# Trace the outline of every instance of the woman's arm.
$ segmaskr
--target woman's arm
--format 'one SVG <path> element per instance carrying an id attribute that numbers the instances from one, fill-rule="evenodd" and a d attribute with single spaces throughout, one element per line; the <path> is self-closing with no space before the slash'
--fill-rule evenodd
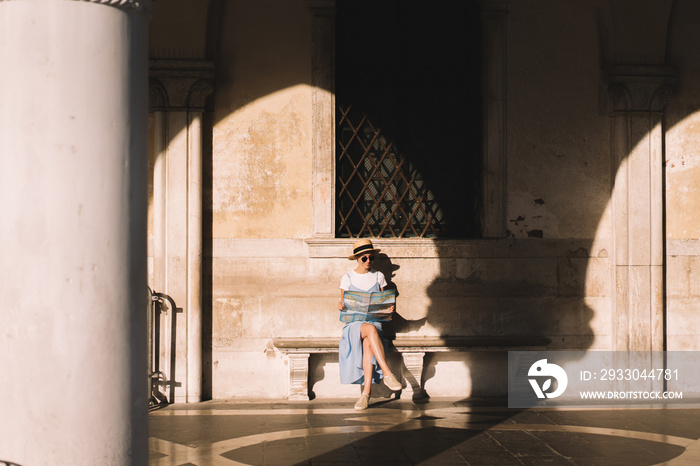
<path id="1" fill-rule="evenodd" d="M 345 290 L 341 290 L 340 299 L 339 303 L 338 304 L 338 309 L 342 311 L 346 307 L 343 300 L 343 297 Z"/>
<path id="2" fill-rule="evenodd" d="M 395 305 L 388 308 L 387 308 L 386 312 L 389 313 L 393 313 L 395 310 Z M 385 291 L 386 287 L 385 285 L 385 287 L 381 287 L 381 291 Z"/>

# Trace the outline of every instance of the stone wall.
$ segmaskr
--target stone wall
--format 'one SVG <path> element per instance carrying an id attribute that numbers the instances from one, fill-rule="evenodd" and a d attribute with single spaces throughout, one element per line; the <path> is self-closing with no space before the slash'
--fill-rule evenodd
<path id="1" fill-rule="evenodd" d="M 611 108 L 601 72 L 597 1 L 569 2 L 552 1 L 509 1 L 506 42 L 507 96 L 505 237 L 474 240 L 375 240 L 382 251 L 377 265 L 399 290 L 398 316 L 387 331 L 424 335 L 540 335 L 550 337 L 552 349 L 616 349 L 614 269 L 615 265 L 613 225 L 621 225 L 610 203 L 620 166 L 612 161 Z M 204 289 L 205 392 L 216 399 L 232 397 L 284 397 L 287 392 L 287 360 L 270 345 L 273 337 L 340 336 L 336 306 L 340 276 L 354 267 L 347 257 L 353 240 L 314 237 L 315 202 L 333 194 L 313 189 L 319 167 L 314 165 L 315 136 L 313 19 L 307 0 L 269 2 L 230 1 L 224 9 L 216 63 L 216 85 L 211 116 L 211 163 L 205 166 L 205 252 Z M 666 292 L 664 329 L 667 349 L 696 349 L 700 326 L 693 310 L 700 302 L 697 272 L 700 202 L 696 152 L 697 120 L 693 113 L 700 107 L 697 59 L 686 44 L 697 42 L 691 1 L 679 0 L 672 16 L 668 64 L 676 66 L 679 84 L 664 115 Z M 506 353 L 472 353 L 430 356 L 426 363 L 426 392 L 433 396 L 462 396 L 505 393 Z M 311 356 L 311 388 L 317 397 L 354 396 L 358 388 L 339 385 L 337 361 L 331 356 Z M 394 354 L 390 363 L 398 368 L 400 361 Z"/>

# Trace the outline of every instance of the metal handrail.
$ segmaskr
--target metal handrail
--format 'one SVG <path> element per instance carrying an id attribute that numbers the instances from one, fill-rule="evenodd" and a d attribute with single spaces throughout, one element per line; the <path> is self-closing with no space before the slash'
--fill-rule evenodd
<path id="1" fill-rule="evenodd" d="M 160 339 L 154 333 L 156 326 L 156 319 L 160 319 L 160 313 L 163 312 L 167 314 L 167 301 L 174 309 L 174 303 L 170 297 L 164 294 L 155 292 L 148 286 L 147 324 L 148 340 L 148 354 L 147 373 L 149 409 L 157 407 L 167 403 L 167 398 L 156 389 L 156 385 L 167 385 L 168 381 L 164 372 L 160 371 L 159 356 Z"/>

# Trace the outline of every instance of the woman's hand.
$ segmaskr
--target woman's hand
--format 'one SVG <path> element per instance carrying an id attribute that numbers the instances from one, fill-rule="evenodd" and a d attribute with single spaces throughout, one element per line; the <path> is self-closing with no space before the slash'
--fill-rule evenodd
<path id="1" fill-rule="evenodd" d="M 344 297 L 345 290 L 341 290 L 340 295 L 340 299 L 338 303 L 338 310 L 341 311 L 346 308 L 343 297 Z"/>
<path id="2" fill-rule="evenodd" d="M 391 313 L 395 312 L 395 305 L 390 306 L 392 307 L 387 308 L 387 313 Z"/>

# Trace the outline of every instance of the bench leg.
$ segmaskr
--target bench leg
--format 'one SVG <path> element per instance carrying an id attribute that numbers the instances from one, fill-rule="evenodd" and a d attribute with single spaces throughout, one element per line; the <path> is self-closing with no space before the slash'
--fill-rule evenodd
<path id="1" fill-rule="evenodd" d="M 288 400 L 309 400 L 308 391 L 308 375 L 309 371 L 308 366 L 310 354 L 308 353 L 296 353 L 292 354 L 288 354 L 289 360 L 289 377 Z"/>
<path id="2" fill-rule="evenodd" d="M 402 355 L 404 366 L 406 370 L 403 374 L 408 383 L 408 384 L 404 392 L 412 395 L 412 399 L 422 398 L 425 395 L 422 387 L 422 379 L 423 367 L 425 352 L 403 352 Z"/>

